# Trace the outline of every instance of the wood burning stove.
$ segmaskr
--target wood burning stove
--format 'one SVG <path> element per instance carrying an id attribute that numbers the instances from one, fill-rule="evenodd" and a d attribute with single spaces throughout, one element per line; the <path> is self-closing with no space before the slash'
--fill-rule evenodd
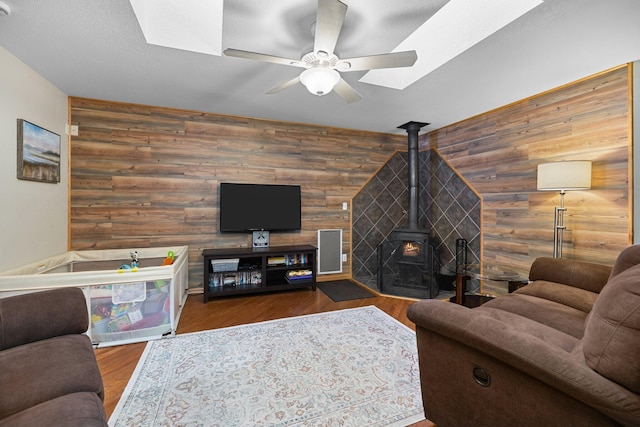
<path id="1" fill-rule="evenodd" d="M 409 122 L 399 127 L 407 130 L 408 136 L 408 163 L 409 185 L 408 229 L 395 229 L 384 243 L 378 247 L 378 285 L 381 292 L 396 295 L 423 298 L 432 298 L 438 295 L 438 289 L 435 277 L 435 264 L 434 250 L 429 241 L 429 230 L 418 228 L 418 130 L 429 123 Z"/>
<path id="2" fill-rule="evenodd" d="M 378 286 L 381 292 L 386 294 L 418 298 L 433 298 L 437 296 L 439 291 L 435 276 L 436 266 L 433 246 L 429 242 L 428 230 L 394 230 L 389 238 L 378 247 Z"/>

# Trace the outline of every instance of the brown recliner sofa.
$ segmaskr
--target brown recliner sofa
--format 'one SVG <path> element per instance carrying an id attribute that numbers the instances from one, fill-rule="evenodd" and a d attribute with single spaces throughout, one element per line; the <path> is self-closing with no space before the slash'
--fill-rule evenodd
<path id="1" fill-rule="evenodd" d="M 82 291 L 77 288 L 66 288 L 9 297 L 0 299 L 0 427 L 52 426 L 79 427 L 108 426 L 103 405 L 103 384 L 90 339 L 84 333 L 88 327 L 87 303 Z"/>
<path id="2" fill-rule="evenodd" d="M 439 426 L 640 426 L 640 244 L 623 250 L 613 267 L 563 259 L 537 258 L 530 269 L 530 284 L 473 309 L 440 300 L 422 300 L 409 307 L 407 317 L 416 324 L 420 374 L 425 416 Z"/>

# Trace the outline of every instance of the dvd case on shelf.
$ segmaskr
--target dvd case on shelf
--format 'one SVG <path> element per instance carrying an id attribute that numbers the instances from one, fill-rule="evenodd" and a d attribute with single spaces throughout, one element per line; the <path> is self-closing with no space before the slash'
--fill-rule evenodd
<path id="1" fill-rule="evenodd" d="M 248 271 L 228 272 L 213 273 L 210 277 L 210 281 L 209 286 L 212 288 L 220 288 L 228 286 L 259 286 L 262 282 L 262 274 L 260 270 L 246 270 Z"/>

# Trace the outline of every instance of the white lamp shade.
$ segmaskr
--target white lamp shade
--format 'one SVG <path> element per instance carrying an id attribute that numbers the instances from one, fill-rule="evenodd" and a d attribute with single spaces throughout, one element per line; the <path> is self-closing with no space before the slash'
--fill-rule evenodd
<path id="1" fill-rule="evenodd" d="M 304 71 L 300 74 L 300 82 L 307 88 L 309 92 L 315 95 L 321 96 L 331 92 L 340 79 L 340 74 L 333 69 L 320 67 L 314 67 L 316 68 L 311 68 Z"/>
<path id="2" fill-rule="evenodd" d="M 583 190 L 591 189 L 591 177 L 592 161 L 562 161 L 560 162 L 546 163 L 538 165 L 537 176 L 537 189 L 543 191 Z"/>

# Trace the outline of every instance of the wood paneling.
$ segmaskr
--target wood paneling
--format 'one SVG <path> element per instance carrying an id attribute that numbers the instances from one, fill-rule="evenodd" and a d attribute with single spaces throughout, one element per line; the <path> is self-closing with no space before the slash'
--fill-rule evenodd
<path id="1" fill-rule="evenodd" d="M 631 133 L 629 116 L 630 82 L 628 67 L 623 66 L 426 134 L 420 138 L 421 149 L 434 148 L 466 180 L 483 199 L 482 228 L 484 262 L 511 268 L 525 275 L 536 256 L 552 256 L 554 207 L 559 204 L 559 193 L 536 191 L 537 164 L 565 160 L 593 160 L 592 189 L 588 191 L 568 192 L 565 197 L 565 230 L 563 257 L 612 264 L 621 250 L 631 242 L 630 195 L 629 190 Z"/>
<path id="2" fill-rule="evenodd" d="M 70 244 L 72 250 L 189 245 L 189 282 L 191 288 L 202 287 L 202 249 L 213 247 L 241 247 L 250 245 L 250 234 L 221 234 L 218 230 L 218 186 L 220 182 L 298 184 L 302 186 L 302 231 L 287 233 L 271 233 L 271 245 L 317 244 L 317 229 L 343 229 L 343 252 L 351 254 L 350 211 L 342 211 L 342 202 L 348 202 L 365 183 L 396 151 L 406 147 L 406 136 L 374 133 L 247 118 L 78 98 L 70 99 L 71 123 L 79 126 L 79 135 L 71 137 Z M 343 277 L 351 277 L 351 271 L 349 263 L 343 265 Z M 323 280 L 336 278 L 328 274 Z"/>
<path id="3" fill-rule="evenodd" d="M 343 228 L 343 253 L 351 254 L 350 212 L 342 210 L 342 202 L 349 201 L 397 150 L 406 151 L 406 136 L 374 133 L 77 98 L 70 98 L 71 123 L 79 126 L 79 135 L 71 138 L 70 245 L 73 250 L 179 245 L 190 246 L 190 287 L 202 287 L 201 250 L 208 247 L 238 247 L 250 245 L 249 234 L 219 234 L 218 229 L 218 186 L 220 182 L 252 182 L 302 185 L 303 194 L 303 220 L 300 232 L 271 234 L 272 245 L 316 244 L 316 230 Z M 566 194 L 564 257 L 612 264 L 620 250 L 631 242 L 630 148 L 631 144 L 630 95 L 631 80 L 626 66 L 596 75 L 429 133 L 420 138 L 421 149 L 434 148 L 483 200 L 482 227 L 482 260 L 526 274 L 534 257 L 552 255 L 554 206 L 560 202 L 558 193 L 536 191 L 536 170 L 539 163 L 564 160 L 593 160 L 592 190 Z M 347 262 L 341 276 L 350 277 L 351 269 Z"/>

